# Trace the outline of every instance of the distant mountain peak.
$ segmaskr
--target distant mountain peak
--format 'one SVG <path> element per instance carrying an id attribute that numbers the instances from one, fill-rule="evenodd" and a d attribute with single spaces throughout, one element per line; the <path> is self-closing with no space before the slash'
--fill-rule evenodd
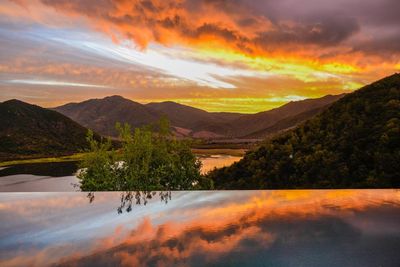
<path id="1" fill-rule="evenodd" d="M 78 103 L 68 104 L 54 108 L 54 109 L 87 127 L 94 130 L 99 133 L 108 136 L 118 136 L 118 133 L 115 128 L 117 122 L 130 124 L 133 127 L 141 127 L 141 126 L 153 123 L 160 118 L 160 114 L 142 104 L 123 97 L 118 95 L 113 95 L 98 99 L 92 99 Z"/>
<path id="2" fill-rule="evenodd" d="M 112 96 L 107 96 L 99 100 L 130 100 L 119 95 L 110 95 Z"/>

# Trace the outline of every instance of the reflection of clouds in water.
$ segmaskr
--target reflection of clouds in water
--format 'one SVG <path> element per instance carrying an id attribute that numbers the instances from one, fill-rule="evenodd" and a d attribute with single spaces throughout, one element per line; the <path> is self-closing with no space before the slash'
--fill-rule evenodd
<path id="1" fill-rule="evenodd" d="M 51 176 L 41 176 L 26 174 L 20 174 L 16 175 L 12 175 L 8 176 L 0 177 L 0 192 L 72 192 L 80 190 L 78 186 L 80 182 L 76 176 L 53 177 Z"/>
<path id="2" fill-rule="evenodd" d="M 394 250 L 400 243 L 399 216 L 400 203 L 399 192 L 391 190 L 340 190 L 326 191 L 301 190 L 297 191 L 235 191 L 213 192 L 173 192 L 172 201 L 166 205 L 153 200 L 146 206 L 134 207 L 131 213 L 117 215 L 115 209 L 119 200 L 119 193 L 96 193 L 96 199 L 92 206 L 83 194 L 49 194 L 43 197 L 30 194 L 23 196 L 11 196 L 12 200 L 1 199 L 1 218 L 6 224 L 17 218 L 25 220 L 26 233 L 25 238 L 30 235 L 31 240 L 17 251 L 11 251 L 9 245 L 16 234 L 12 233 L 9 239 L 2 241 L 1 251 L 8 247 L 8 253 L 2 252 L 3 266 L 29 265 L 38 261 L 41 265 L 53 260 L 57 263 L 61 257 L 64 264 L 90 265 L 119 264 L 130 266 L 163 266 L 178 265 L 203 266 L 209 264 L 224 266 L 235 263 L 239 266 L 258 266 L 273 265 L 294 266 L 300 263 L 307 265 L 346 266 L 358 265 L 371 266 L 392 266 L 399 257 Z M 62 255 L 53 252 L 56 246 L 63 246 Z M 42 225 L 34 226 L 34 219 L 41 217 Z M 0 225 L 2 231 L 7 229 Z M 371 250 L 375 253 L 364 253 Z"/>

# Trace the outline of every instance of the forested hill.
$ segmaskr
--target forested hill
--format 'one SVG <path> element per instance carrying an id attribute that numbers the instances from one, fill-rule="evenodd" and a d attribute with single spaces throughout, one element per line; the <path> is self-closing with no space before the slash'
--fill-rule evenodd
<path id="1" fill-rule="evenodd" d="M 216 170 L 209 174 L 218 189 L 254 189 L 277 188 L 353 188 L 376 187 L 400 187 L 400 74 L 394 74 L 360 89 L 340 99 L 322 113 L 291 131 L 267 141 L 256 150 L 246 154 L 242 160 L 232 166 Z"/>
<path id="2" fill-rule="evenodd" d="M 57 112 L 16 100 L 10 100 L 0 103 L 0 162 L 5 160 L 53 156 L 71 154 L 87 147 L 86 135 L 88 130 L 72 120 Z"/>

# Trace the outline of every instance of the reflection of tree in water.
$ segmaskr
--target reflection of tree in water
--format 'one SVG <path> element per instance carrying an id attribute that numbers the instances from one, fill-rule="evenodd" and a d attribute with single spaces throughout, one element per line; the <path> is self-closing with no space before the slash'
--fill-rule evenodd
<path id="1" fill-rule="evenodd" d="M 147 205 L 148 201 L 154 198 L 158 194 L 160 201 L 166 204 L 171 200 L 171 191 L 157 191 L 159 192 L 153 191 L 124 191 L 126 192 L 121 192 L 120 203 L 117 209 L 118 214 L 122 214 L 124 211 L 128 212 L 132 211 L 132 205 Z M 89 192 L 87 196 L 91 204 L 95 199 L 95 192 Z"/>

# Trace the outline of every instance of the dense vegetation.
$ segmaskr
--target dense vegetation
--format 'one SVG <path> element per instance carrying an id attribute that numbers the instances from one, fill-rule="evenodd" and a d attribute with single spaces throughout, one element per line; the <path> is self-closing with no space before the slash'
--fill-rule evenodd
<path id="1" fill-rule="evenodd" d="M 161 119 L 157 127 L 157 132 L 153 132 L 151 127 L 137 128 L 132 132 L 128 124 L 121 125 L 117 124 L 117 130 L 119 130 L 122 147 L 119 151 L 112 150 L 111 144 L 110 140 L 100 142 L 93 138 L 92 132 L 89 133 L 87 138 L 90 144 L 90 150 L 85 157 L 82 164 L 83 170 L 77 175 L 81 180 L 81 189 L 85 191 L 105 191 L 116 190 L 120 191 L 137 190 L 149 191 L 156 190 L 177 190 L 200 189 L 207 189 L 212 187 L 212 183 L 200 175 L 201 163 L 192 152 L 188 143 L 183 140 L 178 140 L 171 135 L 169 123 L 167 119 Z"/>
<path id="2" fill-rule="evenodd" d="M 213 171 L 209 176 L 213 179 L 217 189 L 252 189 L 275 188 L 329 188 L 400 187 L 400 74 L 396 74 L 376 82 L 342 98 L 324 112 L 291 131 L 266 141 L 257 150 L 247 153 L 243 159 L 232 166 Z"/>
<path id="3" fill-rule="evenodd" d="M 69 118 L 55 111 L 50 110 L 16 100 L 10 100 L 0 104 L 0 161 L 15 159 L 64 155 L 76 152 L 87 147 L 86 138 L 87 130 Z"/>

